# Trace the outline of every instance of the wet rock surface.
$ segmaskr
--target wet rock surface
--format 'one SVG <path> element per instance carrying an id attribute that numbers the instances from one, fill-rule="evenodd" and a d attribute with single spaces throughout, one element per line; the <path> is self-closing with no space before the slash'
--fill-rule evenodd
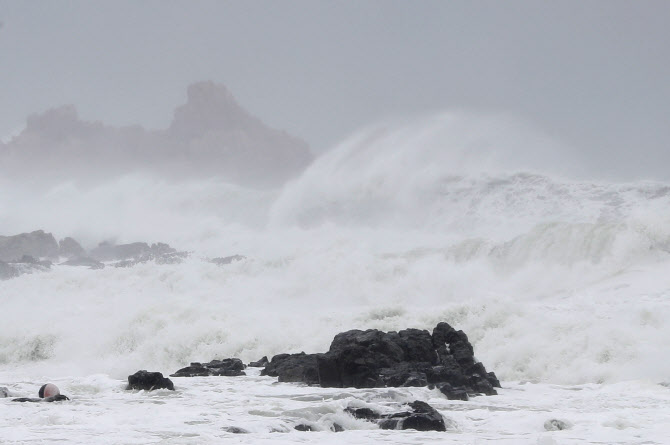
<path id="1" fill-rule="evenodd" d="M 389 414 L 381 414 L 369 408 L 347 408 L 344 410 L 355 418 L 377 423 L 381 429 L 396 429 L 400 430 L 413 429 L 420 431 L 446 431 L 446 427 L 444 419 L 440 413 L 427 403 L 420 401 L 414 401 L 406 405 L 410 410 Z"/>
<path id="2" fill-rule="evenodd" d="M 248 364 L 249 367 L 257 367 L 262 368 L 266 366 L 269 362 L 267 356 L 263 356 L 260 360 L 256 361 L 253 361 Z"/>
<path id="3" fill-rule="evenodd" d="M 297 354 L 280 354 L 273 357 L 269 364 L 261 371 L 261 375 L 266 376 L 278 377 L 278 382 L 300 382 L 310 384 L 320 384 L 318 369 L 317 356 L 320 354 L 307 354 L 302 352 Z"/>
<path id="4" fill-rule="evenodd" d="M 215 360 L 205 363 L 194 362 L 190 364 L 190 366 L 180 369 L 173 374 L 169 377 L 183 377 L 206 376 L 243 376 L 247 374 L 244 372 L 245 366 L 241 360 L 237 358 L 230 358 L 222 360 Z"/>
<path id="5" fill-rule="evenodd" d="M 328 387 L 353 387 L 357 388 L 427 386 L 436 387 L 450 399 L 467 400 L 468 396 L 480 394 L 495 395 L 500 384 L 494 373 L 487 371 L 482 363 L 476 361 L 473 348 L 464 332 L 456 330 L 446 323 L 439 323 L 431 333 L 425 330 L 408 329 L 397 332 L 384 332 L 377 330 L 351 330 L 336 335 L 328 352 L 317 354 L 281 354 L 273 357 L 261 374 L 278 377 L 280 382 L 300 382 Z"/>
<path id="6" fill-rule="evenodd" d="M 139 370 L 135 374 L 128 376 L 128 384 L 125 390 L 144 390 L 149 391 L 157 389 L 163 389 L 174 390 L 174 383 L 168 378 L 163 377 L 162 373 L 158 372 L 149 372 L 145 370 Z"/>
<path id="7" fill-rule="evenodd" d="M 43 398 L 30 398 L 24 397 L 12 399 L 13 402 L 29 402 L 36 403 L 49 402 L 68 401 L 70 400 L 67 396 L 60 394 L 57 395 Z"/>

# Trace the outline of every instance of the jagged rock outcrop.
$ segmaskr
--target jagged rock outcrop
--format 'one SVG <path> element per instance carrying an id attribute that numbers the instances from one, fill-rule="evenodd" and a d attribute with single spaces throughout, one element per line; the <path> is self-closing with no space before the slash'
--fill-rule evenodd
<path id="1" fill-rule="evenodd" d="M 149 372 L 145 370 L 139 370 L 135 374 L 128 376 L 128 384 L 125 390 L 145 390 L 149 391 L 157 389 L 163 389 L 174 390 L 174 383 L 168 378 L 163 377 L 162 373 L 158 372 Z"/>
<path id="2" fill-rule="evenodd" d="M 303 382 L 309 384 L 318 384 L 323 387 L 355 387 L 359 388 L 413 386 L 423 386 L 432 385 L 439 388 L 447 397 L 461 400 L 476 394 L 495 395 L 500 384 L 494 373 L 486 371 L 484 365 L 475 360 L 473 349 L 465 333 L 456 330 L 446 323 L 439 323 L 431 334 L 426 330 L 408 329 L 397 332 L 384 332 L 377 330 L 351 330 L 336 335 L 328 352 L 319 354 L 281 354 L 274 357 L 260 374 L 278 377 L 279 382 Z"/>
<path id="3" fill-rule="evenodd" d="M 182 179 L 205 176 L 222 178 L 229 182 L 257 187 L 274 187 L 301 173 L 313 158 L 305 142 L 282 131 L 270 128 L 239 105 L 225 86 L 211 82 L 198 82 L 188 87 L 186 103 L 176 108 L 171 125 L 166 130 L 150 131 L 139 126 L 117 127 L 81 120 L 74 106 L 67 105 L 29 116 L 24 130 L 0 149 L 0 173 L 7 177 L 25 175 L 25 165 L 30 165 L 31 173 L 45 181 L 76 178 L 79 182 L 94 182 L 138 171 L 147 171 L 171 178 Z"/>
<path id="4" fill-rule="evenodd" d="M 11 236 L 0 236 L 0 261 L 9 262 L 16 261 L 27 255 L 36 258 L 57 258 L 60 247 L 51 233 L 45 233 L 42 229 L 28 233 L 23 233 Z"/>
<path id="5" fill-rule="evenodd" d="M 206 376 L 243 376 L 247 374 L 244 372 L 245 366 L 241 360 L 237 358 L 227 358 L 229 359 L 218 360 L 214 360 L 204 364 L 197 362 L 190 363 L 190 366 L 180 369 L 173 374 L 169 377 L 183 377 Z"/>

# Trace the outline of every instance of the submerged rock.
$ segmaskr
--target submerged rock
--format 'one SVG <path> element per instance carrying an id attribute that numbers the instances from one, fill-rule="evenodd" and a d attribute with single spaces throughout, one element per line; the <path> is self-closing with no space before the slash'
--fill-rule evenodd
<path id="1" fill-rule="evenodd" d="M 554 431 L 565 430 L 571 428 L 572 425 L 569 422 L 557 419 L 551 419 L 544 422 L 544 426 L 545 430 L 550 431 Z"/>
<path id="2" fill-rule="evenodd" d="M 57 395 L 48 397 L 40 398 L 28 398 L 24 397 L 12 399 L 13 402 L 35 402 L 33 403 L 48 402 L 69 401 L 70 399 L 64 395 L 59 394 Z"/>
<path id="3" fill-rule="evenodd" d="M 139 370 L 135 374 L 128 376 L 128 384 L 126 388 L 128 390 L 145 390 L 149 391 L 157 389 L 163 389 L 174 390 L 173 382 L 168 378 L 163 377 L 162 373 L 158 372 L 149 372 L 145 370 Z"/>
<path id="4" fill-rule="evenodd" d="M 406 411 L 390 414 L 380 414 L 369 408 L 347 408 L 344 410 L 355 418 L 377 423 L 381 429 L 398 429 L 400 430 L 413 429 L 421 431 L 446 431 L 446 427 L 444 419 L 440 413 L 427 403 L 420 401 L 415 401 L 407 404 L 411 411 Z"/>
<path id="5" fill-rule="evenodd" d="M 230 358 L 222 360 L 214 360 L 208 363 L 203 364 L 198 362 L 191 363 L 190 366 L 183 368 L 170 375 L 172 377 L 183 377 L 206 376 L 243 376 L 247 374 L 244 372 L 245 366 L 241 360 L 237 358 Z"/>
<path id="6" fill-rule="evenodd" d="M 247 434 L 250 432 L 249 431 L 239 427 L 232 426 L 230 427 L 226 427 L 222 428 L 222 430 L 230 433 L 237 434 Z"/>

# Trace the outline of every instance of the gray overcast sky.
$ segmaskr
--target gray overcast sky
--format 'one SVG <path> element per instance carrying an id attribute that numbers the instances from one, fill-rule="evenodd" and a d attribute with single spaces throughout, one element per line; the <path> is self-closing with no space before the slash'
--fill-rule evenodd
<path id="1" fill-rule="evenodd" d="M 28 114 L 62 104 L 75 103 L 82 118 L 116 125 L 138 123 L 151 128 L 167 127 L 175 106 L 185 101 L 185 88 L 192 81 L 210 79 L 227 85 L 243 106 L 269 124 L 306 139 L 316 152 L 327 148 L 357 128 L 382 118 L 457 108 L 516 113 L 561 142 L 583 151 L 590 162 L 601 166 L 603 173 L 623 178 L 650 177 L 670 179 L 670 1 L 350 1 L 0 1 L 0 134 L 4 137 L 21 128 Z"/>

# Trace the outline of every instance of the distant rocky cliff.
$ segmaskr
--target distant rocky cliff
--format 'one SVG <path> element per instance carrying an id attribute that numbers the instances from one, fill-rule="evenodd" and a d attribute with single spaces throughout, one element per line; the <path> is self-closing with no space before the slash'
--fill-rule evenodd
<path id="1" fill-rule="evenodd" d="M 28 117 L 25 130 L 6 144 L 0 144 L 0 174 L 17 178 L 28 176 L 46 181 L 69 179 L 92 181 L 139 171 L 146 171 L 173 179 L 184 179 L 196 177 L 214 177 L 246 186 L 273 187 L 300 173 L 312 161 L 312 155 L 305 142 L 282 131 L 270 128 L 239 105 L 225 86 L 209 82 L 200 82 L 189 86 L 187 93 L 187 103 L 176 108 L 171 125 L 166 130 L 150 131 L 139 126 L 117 127 L 107 126 L 100 122 L 89 122 L 80 119 L 74 106 L 67 105 Z"/>

